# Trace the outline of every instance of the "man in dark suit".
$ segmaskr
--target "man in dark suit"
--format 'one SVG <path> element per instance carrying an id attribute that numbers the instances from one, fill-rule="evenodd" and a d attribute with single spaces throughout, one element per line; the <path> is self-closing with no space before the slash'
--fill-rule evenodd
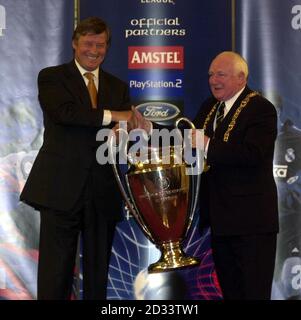
<path id="1" fill-rule="evenodd" d="M 99 165 L 96 160 L 96 134 L 99 129 L 110 126 L 121 120 L 128 120 L 131 116 L 128 86 L 123 82 L 100 68 L 108 49 L 110 41 L 110 32 L 105 22 L 98 18 L 89 18 L 82 21 L 74 31 L 72 44 L 74 51 L 74 60 L 69 63 L 44 69 L 40 73 L 38 77 L 39 99 L 43 113 L 45 130 L 43 144 L 38 154 L 20 198 L 22 200 L 40 211 L 41 217 L 38 274 L 38 299 L 70 299 L 79 233 L 83 235 L 83 291 L 84 299 L 105 299 L 108 267 L 115 225 L 121 217 L 121 198 L 110 164 Z"/>
<path id="2" fill-rule="evenodd" d="M 209 69 L 209 83 L 213 96 L 205 101 L 196 117 L 195 122 L 197 128 L 203 128 L 205 133 L 205 145 L 206 163 L 205 170 L 202 174 L 200 193 L 200 217 L 201 229 L 207 226 L 211 226 L 212 244 L 212 252 L 220 285 L 225 299 L 270 299 L 271 288 L 274 268 L 278 222 L 277 193 L 272 170 L 275 138 L 277 134 L 277 118 L 276 111 L 273 105 L 261 95 L 249 89 L 247 85 L 248 69 L 246 61 L 239 55 L 233 52 L 222 52 L 212 62 Z"/>

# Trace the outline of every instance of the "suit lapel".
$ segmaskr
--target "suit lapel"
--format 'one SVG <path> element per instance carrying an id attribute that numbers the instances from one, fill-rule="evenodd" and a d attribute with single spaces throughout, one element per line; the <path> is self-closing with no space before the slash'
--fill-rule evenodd
<path id="1" fill-rule="evenodd" d="M 83 106 L 90 107 L 92 108 L 91 101 L 88 90 L 84 81 L 81 74 L 80 73 L 73 60 L 70 63 L 66 65 L 66 76 L 68 79 L 68 84 L 71 88 L 72 92 L 77 96 L 81 102 Z"/>

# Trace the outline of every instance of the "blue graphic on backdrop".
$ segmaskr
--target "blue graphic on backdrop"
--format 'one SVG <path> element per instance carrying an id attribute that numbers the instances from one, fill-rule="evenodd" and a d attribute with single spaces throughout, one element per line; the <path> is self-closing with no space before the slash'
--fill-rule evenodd
<path id="1" fill-rule="evenodd" d="M 59 0 L 55 2 L 51 1 L 29 1 L 20 1 L 2 0 L 0 7 L 0 93 L 0 109 L 1 113 L 0 124 L 1 129 L 0 144 L 0 299 L 13 300 L 30 300 L 36 298 L 36 293 L 39 227 L 39 214 L 32 209 L 19 201 L 19 196 L 41 143 L 43 131 L 42 126 L 42 116 L 37 97 L 37 88 L 36 83 L 39 70 L 46 66 L 58 64 L 71 56 L 71 46 L 66 48 L 67 38 L 70 42 L 73 25 L 73 2 Z"/>
<path id="2" fill-rule="evenodd" d="M 196 267 L 169 272 L 150 274 L 147 271 L 148 265 L 157 261 L 160 256 L 159 250 L 150 242 L 146 238 L 132 217 L 119 224 L 115 236 L 109 272 L 109 281 L 107 291 L 107 298 L 111 300 L 172 300 L 176 299 L 207 300 L 218 300 L 222 299 L 220 290 L 215 272 L 211 254 L 211 249 L 208 249 L 210 240 L 210 236 L 208 231 L 203 237 L 200 237 L 197 226 L 197 217 L 191 228 L 183 246 L 184 250 L 188 255 L 200 257 L 202 263 Z"/>
<path id="3" fill-rule="evenodd" d="M 301 72 L 300 57 L 301 44 L 300 31 L 300 22 L 301 10 L 300 1 L 296 0 L 279 1 L 267 0 L 263 1 L 255 0 L 251 1 L 243 0 L 237 3 L 237 33 L 236 37 L 238 50 L 248 60 L 250 72 L 250 86 L 262 92 L 276 106 L 279 117 L 279 131 L 275 146 L 274 167 L 274 175 L 278 190 L 278 198 L 280 229 L 277 244 L 277 253 L 272 295 L 272 299 L 301 300 L 301 180 L 301 115 L 300 76 Z"/>
<path id="4" fill-rule="evenodd" d="M 280 127 L 279 134 L 276 141 L 274 163 L 274 174 L 278 189 L 279 203 L 279 211 L 280 231 L 278 237 L 278 243 L 276 265 L 274 276 L 273 296 L 277 299 L 284 299 L 301 300 L 301 259 L 300 255 L 301 245 L 301 130 L 297 128 L 293 125 L 292 121 L 287 119 Z"/>

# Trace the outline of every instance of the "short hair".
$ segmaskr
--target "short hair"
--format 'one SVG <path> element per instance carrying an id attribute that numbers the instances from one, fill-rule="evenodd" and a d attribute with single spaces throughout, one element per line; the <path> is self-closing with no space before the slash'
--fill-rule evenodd
<path id="1" fill-rule="evenodd" d="M 80 21 L 80 22 L 75 29 L 73 33 L 72 39 L 73 41 L 77 41 L 81 35 L 82 36 L 89 34 L 100 34 L 104 32 L 106 33 L 107 37 L 107 43 L 109 46 L 111 39 L 111 33 L 109 28 L 106 22 L 101 19 L 97 17 L 90 17 Z"/>
<path id="2" fill-rule="evenodd" d="M 225 51 L 223 52 L 222 52 L 215 57 L 216 58 L 220 56 L 226 56 L 231 57 L 235 66 L 236 71 L 241 72 L 244 74 L 246 79 L 247 79 L 249 74 L 248 65 L 247 61 L 239 54 L 237 52 L 231 51 Z"/>

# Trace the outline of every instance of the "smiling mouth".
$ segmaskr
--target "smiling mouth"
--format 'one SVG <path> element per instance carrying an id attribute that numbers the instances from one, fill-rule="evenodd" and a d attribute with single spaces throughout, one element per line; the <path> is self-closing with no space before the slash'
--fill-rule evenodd
<path id="1" fill-rule="evenodd" d="M 94 61 L 98 59 L 100 57 L 98 56 L 86 56 L 89 60 Z"/>

